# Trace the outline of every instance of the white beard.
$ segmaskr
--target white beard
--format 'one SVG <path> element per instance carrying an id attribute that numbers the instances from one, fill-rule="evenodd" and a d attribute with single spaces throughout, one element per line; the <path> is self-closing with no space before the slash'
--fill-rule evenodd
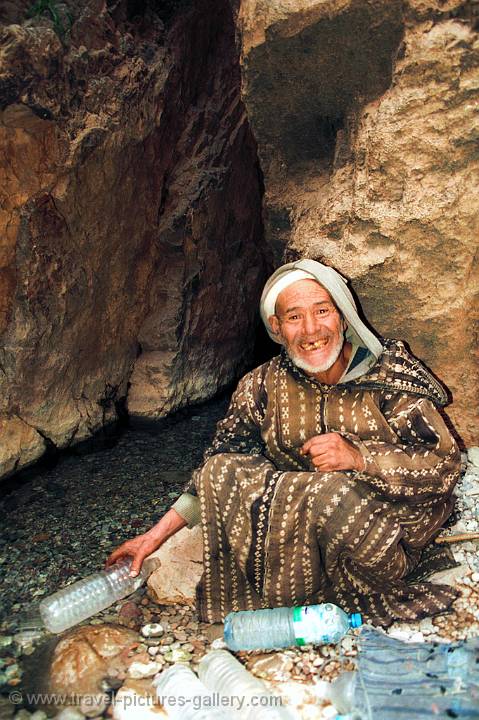
<path id="1" fill-rule="evenodd" d="M 338 358 L 342 350 L 344 343 L 344 331 L 343 331 L 332 348 L 331 347 L 330 355 L 322 364 L 316 365 L 311 365 L 306 361 L 290 352 L 288 347 L 286 345 L 286 350 L 292 362 L 297 366 L 309 374 L 314 374 L 324 372 L 330 369 L 334 364 Z"/>

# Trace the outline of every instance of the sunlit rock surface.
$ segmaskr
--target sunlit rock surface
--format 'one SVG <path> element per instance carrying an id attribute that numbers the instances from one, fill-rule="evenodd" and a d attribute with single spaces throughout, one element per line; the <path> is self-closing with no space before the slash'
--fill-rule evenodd
<path id="1" fill-rule="evenodd" d="M 0 174 L 0 234 L 0 423 L 7 442 L 0 445 L 0 474 L 7 475 L 38 458 L 46 447 L 63 447 L 83 439 L 116 418 L 129 390 L 128 409 L 133 416 L 156 418 L 190 402 L 205 399 L 239 375 L 251 359 L 256 305 L 265 273 L 261 235 L 261 192 L 255 145 L 239 94 L 240 72 L 236 56 L 232 12 L 228 2 L 166 3 L 162 16 L 153 3 L 110 3 L 94 0 L 60 5 L 60 26 L 46 13 L 27 19 L 28 2 L 7 2 L 0 10 Z"/>
<path id="2" fill-rule="evenodd" d="M 466 444 L 477 443 L 477 399 L 478 393 L 477 330 L 478 284 L 477 280 L 478 194 L 479 177 L 477 109 L 479 97 L 479 8 L 475 2 L 411 0 L 405 3 L 394 0 L 294 0 L 290 2 L 242 0 L 238 16 L 244 96 L 265 178 L 265 218 L 267 239 L 278 260 L 309 256 L 332 265 L 352 280 L 368 320 L 382 335 L 403 338 L 449 388 L 453 402 L 447 411 Z"/>

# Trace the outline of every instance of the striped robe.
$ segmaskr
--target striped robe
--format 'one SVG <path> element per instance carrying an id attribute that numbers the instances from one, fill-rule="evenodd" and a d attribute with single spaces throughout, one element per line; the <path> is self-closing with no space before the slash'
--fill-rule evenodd
<path id="1" fill-rule="evenodd" d="M 239 384 L 224 420 L 218 424 L 216 435 L 202 467 L 194 473 L 189 491 L 197 492 L 200 499 L 204 549 L 204 572 L 197 589 L 197 605 L 200 618 L 209 622 L 221 621 L 230 610 L 334 602 L 349 612 L 360 612 L 371 622 L 387 626 L 395 619 L 409 620 L 446 611 L 457 594 L 452 588 L 419 581 L 432 572 L 454 564 L 449 551 L 431 543 L 453 510 L 453 489 L 460 472 L 460 452 L 437 408 L 446 402 L 444 390 L 420 362 L 410 355 L 401 342 L 389 340 L 378 361 L 367 374 L 351 382 L 323 385 L 296 367 L 284 352 L 245 376 Z M 359 449 L 365 461 L 365 471 L 319 472 L 299 450 L 308 438 L 326 432 L 339 432 Z"/>

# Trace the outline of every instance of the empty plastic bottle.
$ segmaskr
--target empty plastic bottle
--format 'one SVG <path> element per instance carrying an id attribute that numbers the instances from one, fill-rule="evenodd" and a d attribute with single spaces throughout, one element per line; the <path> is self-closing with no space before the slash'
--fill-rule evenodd
<path id="1" fill-rule="evenodd" d="M 409 720 L 413 717 L 422 718 L 434 717 L 438 720 L 457 718 L 479 719 L 479 637 L 458 644 L 444 643 L 405 643 L 365 626 L 358 637 L 357 672 L 345 672 L 331 685 L 326 688 L 318 683 L 320 694 L 331 701 L 339 713 L 367 720 Z"/>
<path id="2" fill-rule="evenodd" d="M 108 607 L 115 602 L 134 592 L 146 580 L 149 575 L 159 564 L 157 558 L 148 558 L 144 561 L 139 575 L 134 578 L 130 577 L 131 558 L 121 560 L 110 567 L 76 582 L 56 592 L 40 602 L 39 609 L 41 617 L 46 628 L 53 633 L 59 633 L 71 627 Z"/>
<path id="3" fill-rule="evenodd" d="M 323 604 L 290 608 L 286 607 L 229 613 L 225 618 L 224 631 L 224 641 L 232 651 L 290 647 L 296 645 L 337 643 L 352 628 L 359 627 L 362 623 L 361 615 L 357 612 L 349 615 L 334 604 L 327 603 Z"/>
<path id="4" fill-rule="evenodd" d="M 156 689 L 156 695 L 159 702 L 165 709 L 170 720 L 231 720 L 232 714 L 220 708 L 219 698 L 214 696 L 205 686 L 190 668 L 186 664 L 176 663 L 161 673 L 153 682 Z"/>
<path id="5" fill-rule="evenodd" d="M 330 684 L 327 696 L 338 712 L 346 715 L 350 713 L 354 706 L 354 695 L 356 676 L 356 672 L 346 671 L 341 674 L 334 682 Z"/>
<path id="6" fill-rule="evenodd" d="M 229 698 L 228 707 L 237 711 L 237 717 L 243 720 L 255 720 L 259 717 L 269 720 L 292 720 L 292 715 L 279 696 L 271 694 L 264 683 L 259 679 L 253 676 L 239 661 L 226 650 L 212 650 L 201 659 L 198 670 L 199 678 L 209 690 L 225 698 Z"/>

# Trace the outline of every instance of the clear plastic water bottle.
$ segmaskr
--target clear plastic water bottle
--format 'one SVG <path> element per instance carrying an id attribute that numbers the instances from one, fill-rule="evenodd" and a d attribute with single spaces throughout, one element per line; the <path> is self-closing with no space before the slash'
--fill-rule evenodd
<path id="1" fill-rule="evenodd" d="M 46 628 L 53 633 L 59 633 L 73 626 L 97 613 L 130 594 L 140 587 L 150 574 L 160 564 L 157 558 L 147 558 L 143 563 L 140 573 L 134 578 L 129 576 L 132 558 L 123 559 L 111 566 L 74 583 L 56 592 L 40 602 L 39 609 L 41 617 Z"/>
<path id="2" fill-rule="evenodd" d="M 349 671 L 345 671 L 332 683 L 330 684 L 327 696 L 340 715 L 347 715 L 354 709 L 354 695 L 356 679 L 356 672 Z"/>
<path id="3" fill-rule="evenodd" d="M 273 695 L 262 681 L 254 676 L 232 655 L 227 650 L 212 650 L 200 660 L 198 671 L 199 677 L 206 687 L 223 698 L 230 698 L 230 702 L 226 703 L 229 709 L 237 711 L 237 717 L 243 720 L 255 720 L 259 717 L 269 720 L 292 720 L 293 717 L 288 709 L 283 703 L 281 696 Z"/>
<path id="4" fill-rule="evenodd" d="M 347 614 L 333 603 L 290 608 L 286 607 L 229 613 L 225 618 L 224 631 L 224 641 L 232 651 L 243 650 L 282 648 L 296 645 L 337 643 L 350 629 L 359 627 L 363 622 L 360 613 Z"/>
<path id="5" fill-rule="evenodd" d="M 453 717 L 458 718 L 479 719 L 479 637 L 457 643 L 405 643 L 367 626 L 362 629 L 358 639 L 357 671 L 343 673 L 332 685 L 325 687 L 326 683 L 318 683 L 319 694 L 331 701 L 339 713 L 361 718 L 380 718 L 384 720 L 408 720 L 412 717 L 433 717 L 442 720 Z"/>
<path id="6" fill-rule="evenodd" d="M 227 713 L 218 706 L 218 701 L 189 667 L 184 664 L 178 663 L 173 665 L 156 677 L 152 684 L 156 687 L 156 696 L 158 701 L 165 709 L 170 720 L 230 720 L 233 715 L 229 712 Z"/>

